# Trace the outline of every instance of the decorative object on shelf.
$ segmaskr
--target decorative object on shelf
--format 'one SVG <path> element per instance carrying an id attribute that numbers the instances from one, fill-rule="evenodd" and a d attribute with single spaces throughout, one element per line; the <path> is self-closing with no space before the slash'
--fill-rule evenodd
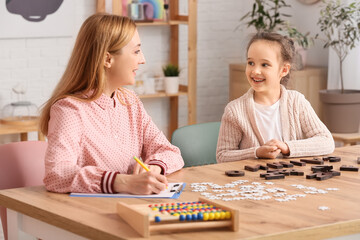
<path id="1" fill-rule="evenodd" d="M 134 90 L 137 94 L 141 95 L 145 93 L 144 81 L 142 80 L 136 80 Z"/>
<path id="2" fill-rule="evenodd" d="M 164 0 L 135 0 L 135 4 L 133 0 L 122 0 L 122 15 L 125 16 L 131 17 L 133 20 L 138 21 L 150 21 L 154 20 L 159 21 L 163 21 L 165 17 L 163 11 Z M 133 14 L 131 14 L 133 5 L 131 4 L 134 4 L 138 6 L 136 8 L 134 5 L 134 11 L 141 11 L 142 13 L 143 18 L 142 19 L 136 18 L 132 18 Z M 136 12 L 134 15 L 137 16 Z"/>
<path id="3" fill-rule="evenodd" d="M 143 3 L 144 13 L 144 20 L 153 20 L 154 16 L 154 9 L 153 5 L 147 2 L 145 2 Z"/>
<path id="4" fill-rule="evenodd" d="M 309 33 L 304 34 L 298 31 L 296 27 L 292 26 L 289 22 L 284 20 L 283 17 L 292 17 L 289 14 L 281 13 L 281 9 L 286 8 L 290 8 L 292 5 L 287 4 L 282 0 L 254 0 L 253 8 L 239 20 L 246 23 L 247 27 L 255 27 L 257 31 L 273 32 L 277 32 L 283 35 L 288 36 L 294 40 L 297 45 L 296 49 L 308 49 L 313 43 L 313 39 Z M 304 57 L 304 50 L 300 55 L 300 51 L 298 50 L 298 55 L 294 58 L 299 60 L 295 62 L 297 70 L 301 69 L 305 66 Z"/>
<path id="5" fill-rule="evenodd" d="M 165 87 L 164 86 L 164 78 L 160 75 L 156 75 L 158 74 L 154 75 L 155 85 L 155 91 L 159 92 L 160 91 L 164 91 Z"/>
<path id="6" fill-rule="evenodd" d="M 172 63 L 168 64 L 163 67 L 163 71 L 165 78 L 164 77 L 165 92 L 168 94 L 173 94 L 178 93 L 179 89 L 179 78 L 180 70 L 177 65 L 171 64 Z"/>
<path id="7" fill-rule="evenodd" d="M 170 0 L 164 0 L 164 6 L 163 4 L 164 10 L 164 21 L 168 21 L 170 20 L 169 17 L 169 5 L 168 1 Z"/>
<path id="8" fill-rule="evenodd" d="M 5 105 L 2 110 L 0 122 L 3 124 L 18 125 L 32 125 L 37 123 L 38 115 L 38 109 L 36 105 L 28 101 L 24 101 L 22 96 L 26 93 L 26 88 L 22 84 L 18 84 L 12 88 L 13 92 L 18 95 L 17 96 L 18 101 Z"/>
<path id="9" fill-rule="evenodd" d="M 360 119 L 360 90 L 345 90 L 343 75 L 343 62 L 351 50 L 356 47 L 360 39 L 360 2 L 354 2 L 347 5 L 334 0 L 328 0 L 324 5 L 320 12 L 320 16 L 318 23 L 321 31 L 326 38 L 324 48 L 329 47 L 334 50 L 338 57 L 339 61 L 339 76 L 341 84 L 341 90 L 320 90 L 320 98 L 324 105 L 324 121 L 331 132 L 340 133 L 354 133 L 359 131 Z M 329 63 L 329 68 L 333 68 L 332 67 Z M 320 39 L 317 34 L 316 37 Z"/>
<path id="10" fill-rule="evenodd" d="M 132 2 L 128 4 L 128 16 L 132 19 L 136 21 L 139 20 L 144 20 L 144 11 L 143 4 L 139 3 L 139 1 L 137 0 L 132 0 Z"/>
<path id="11" fill-rule="evenodd" d="M 145 94 L 153 94 L 157 93 L 155 91 L 155 78 L 151 77 L 147 77 L 145 78 L 144 79 L 144 88 Z"/>

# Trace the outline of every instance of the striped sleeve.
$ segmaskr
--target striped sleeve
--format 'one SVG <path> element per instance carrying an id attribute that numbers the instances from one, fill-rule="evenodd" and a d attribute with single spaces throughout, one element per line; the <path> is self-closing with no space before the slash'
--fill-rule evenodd
<path id="1" fill-rule="evenodd" d="M 104 171 L 102 176 L 101 179 L 101 192 L 103 193 L 107 193 L 111 194 L 116 193 L 114 189 L 114 182 L 116 177 L 119 172 L 116 172 Z"/>

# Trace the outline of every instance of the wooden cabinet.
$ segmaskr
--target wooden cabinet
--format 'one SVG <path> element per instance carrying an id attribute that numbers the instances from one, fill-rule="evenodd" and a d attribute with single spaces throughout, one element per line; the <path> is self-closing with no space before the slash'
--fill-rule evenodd
<path id="1" fill-rule="evenodd" d="M 23 141 L 27 141 L 29 132 L 38 132 L 38 140 L 41 141 L 45 141 L 45 137 L 44 136 L 40 131 L 38 127 L 38 117 L 35 121 L 25 122 L 22 124 L 2 124 L 0 120 L 0 135 L 15 134 L 20 134 L 20 140 Z"/>
<path id="2" fill-rule="evenodd" d="M 139 26 L 160 26 L 166 25 L 170 27 L 170 41 L 169 62 L 178 65 L 179 59 L 179 25 L 183 24 L 188 25 L 188 44 L 187 48 L 188 72 L 188 85 L 180 85 L 179 93 L 169 95 L 162 92 L 149 95 L 141 95 L 140 98 L 155 98 L 170 97 L 170 112 L 169 135 L 170 137 L 173 131 L 178 128 L 179 95 L 187 95 L 188 103 L 188 124 L 196 124 L 196 86 L 197 64 L 197 0 L 184 0 L 188 2 L 188 16 L 180 15 L 179 12 L 179 0 L 168 0 L 169 4 L 169 21 L 165 22 L 158 21 L 154 22 L 140 22 L 136 24 Z M 121 5 L 119 0 L 112 0 L 112 8 L 113 14 L 122 14 Z M 97 12 L 105 12 L 105 0 L 97 0 Z"/>
<path id="3" fill-rule="evenodd" d="M 311 104 L 318 116 L 323 120 L 322 111 L 322 105 L 320 101 L 319 94 L 319 90 L 327 88 L 327 68 L 321 67 L 307 66 L 302 70 L 296 71 L 292 71 L 290 80 L 286 88 L 296 90 L 302 93 Z M 233 100 L 243 95 L 250 87 L 245 74 L 245 64 L 230 64 L 229 69 L 230 69 L 229 78 L 229 101 Z"/>

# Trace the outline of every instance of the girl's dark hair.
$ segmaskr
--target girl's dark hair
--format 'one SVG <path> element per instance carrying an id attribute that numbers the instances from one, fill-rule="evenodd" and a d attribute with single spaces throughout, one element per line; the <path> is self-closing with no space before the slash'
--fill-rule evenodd
<path id="1" fill-rule="evenodd" d="M 286 36 L 281 35 L 277 33 L 267 32 L 259 32 L 253 36 L 249 42 L 247 48 L 247 53 L 248 51 L 250 46 L 255 42 L 261 40 L 269 41 L 278 43 L 281 49 L 281 57 L 283 62 L 287 62 L 291 64 L 293 63 L 293 61 L 295 54 L 295 49 L 293 40 Z M 286 86 L 286 85 L 290 78 L 291 68 L 289 72 L 286 76 L 282 78 L 280 83 Z"/>

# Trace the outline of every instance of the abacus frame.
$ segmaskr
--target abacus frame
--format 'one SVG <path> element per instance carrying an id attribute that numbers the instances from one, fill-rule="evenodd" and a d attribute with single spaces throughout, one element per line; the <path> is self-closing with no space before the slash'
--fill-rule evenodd
<path id="1" fill-rule="evenodd" d="M 147 209 L 149 209 L 148 204 L 138 205 L 129 205 L 125 203 L 119 202 L 117 204 L 117 212 L 120 217 L 127 223 L 137 232 L 144 237 L 149 237 L 150 233 L 166 231 L 173 231 L 196 230 L 214 228 L 228 228 L 234 231 L 239 231 L 239 210 L 230 207 L 223 204 L 200 197 L 199 200 L 200 201 L 231 212 L 231 219 L 225 220 L 201 221 L 186 221 L 182 222 L 174 221 L 158 223 L 155 223 L 150 219 L 149 214 Z"/>

